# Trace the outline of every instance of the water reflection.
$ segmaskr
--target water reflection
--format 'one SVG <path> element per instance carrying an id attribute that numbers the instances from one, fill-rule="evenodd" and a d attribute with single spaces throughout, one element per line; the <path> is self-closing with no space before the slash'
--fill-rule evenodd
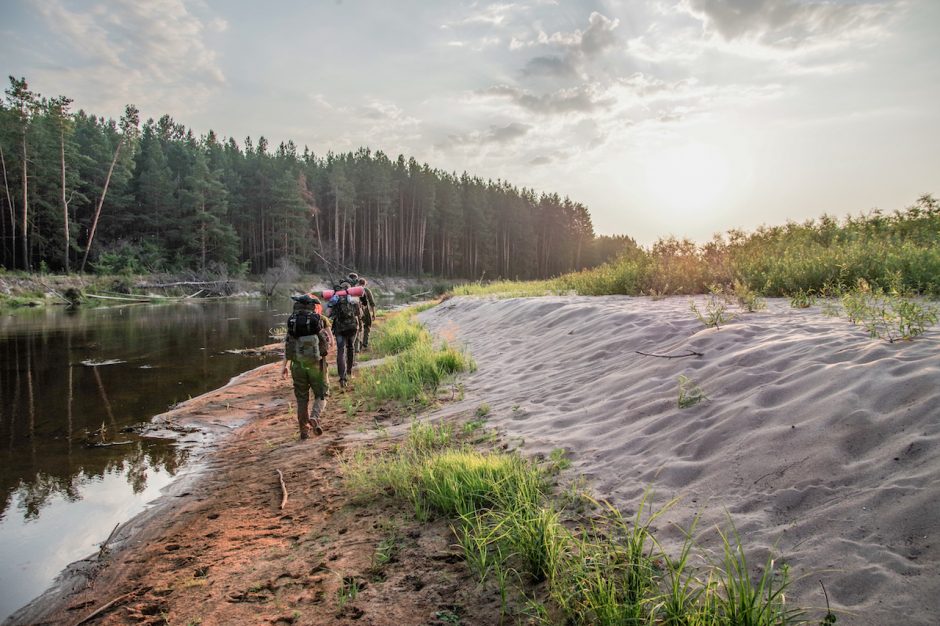
<path id="1" fill-rule="evenodd" d="M 188 458 L 186 449 L 166 441 L 141 436 L 139 426 L 174 404 L 220 386 L 235 375 L 274 358 L 224 353 L 230 350 L 266 344 L 268 328 L 283 322 L 288 302 L 280 310 L 258 300 L 92 309 L 69 312 L 61 308 L 0 314 L 0 543 L 6 551 L 13 542 L 34 542 L 16 547 L 30 553 L 30 571 L 58 571 L 70 561 L 62 561 L 62 554 L 73 555 L 80 542 L 81 557 L 92 549 L 81 533 L 59 533 L 57 519 L 70 510 L 88 510 L 87 532 L 110 532 L 115 511 L 129 515 L 143 507 L 140 496 L 151 493 L 155 476 L 160 487 L 169 482 Z M 29 600 L 0 591 L 0 619 Z M 0 558 L 0 580 L 7 581 L 25 575 L 4 558 Z M 97 502 L 107 484 L 109 508 L 89 507 L 82 500 Z M 51 578 L 33 588 L 33 596 L 51 582 Z"/>
<path id="2" fill-rule="evenodd" d="M 223 384 L 232 376 L 262 362 L 256 358 L 227 354 L 222 351 L 265 343 L 267 330 L 279 320 L 277 310 L 256 302 L 95 309 L 68 314 L 65 310 L 25 312 L 0 317 L 0 447 L 0 517 L 7 514 L 12 492 L 25 486 L 33 494 L 30 516 L 41 508 L 44 493 L 72 493 L 72 480 L 81 473 L 95 477 L 111 469 L 114 462 L 125 462 L 130 470 L 144 448 L 132 445 L 139 439 L 132 427 L 182 400 Z M 179 459 L 159 465 L 176 467 Z"/>

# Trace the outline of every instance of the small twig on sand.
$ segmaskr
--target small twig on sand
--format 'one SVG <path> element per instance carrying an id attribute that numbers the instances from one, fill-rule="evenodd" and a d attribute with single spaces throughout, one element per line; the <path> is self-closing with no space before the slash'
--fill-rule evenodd
<path id="1" fill-rule="evenodd" d="M 669 359 L 690 357 L 694 356 L 701 357 L 705 354 L 698 352 L 689 350 L 686 354 L 674 355 L 664 355 L 647 353 L 640 351 L 635 351 L 635 353 L 640 355 L 659 358 Z"/>
<path id="2" fill-rule="evenodd" d="M 90 621 L 110 608 L 117 603 L 131 596 L 134 592 L 132 591 L 117 597 L 97 609 L 75 624 L 74 626 L 80 626 Z"/>
<path id="3" fill-rule="evenodd" d="M 431 290 L 426 291 L 414 294 L 411 295 L 410 298 L 413 299 L 431 294 Z"/>
<path id="4" fill-rule="evenodd" d="M 288 493 L 286 485 L 284 479 L 282 471 L 280 469 L 276 470 L 279 477 L 281 487 L 283 495 L 280 505 L 280 509 L 284 509 L 288 499 Z"/>
<path id="5" fill-rule="evenodd" d="M 108 549 L 108 546 L 116 532 L 120 524 L 118 522 L 105 541 L 101 544 L 98 555 L 98 558 L 101 559 Z"/>

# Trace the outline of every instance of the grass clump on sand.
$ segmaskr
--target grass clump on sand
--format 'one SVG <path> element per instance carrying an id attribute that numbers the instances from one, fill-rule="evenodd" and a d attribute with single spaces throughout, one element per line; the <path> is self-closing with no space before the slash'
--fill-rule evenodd
<path id="1" fill-rule="evenodd" d="M 365 502 L 390 494 L 411 508 L 419 522 L 441 517 L 450 521 L 455 541 L 480 588 L 498 595 L 503 615 L 544 624 L 727 624 L 770 625 L 800 623 L 803 613 L 786 605 L 783 594 L 788 584 L 787 571 L 768 559 L 757 579 L 752 576 L 736 533 L 721 535 L 725 552 L 704 571 L 692 570 L 689 559 L 695 547 L 690 537 L 677 558 L 670 557 L 652 535 L 652 524 L 666 509 L 654 513 L 650 499 L 644 498 L 635 517 L 629 522 L 612 506 L 591 501 L 606 511 L 598 518 L 575 517 L 553 497 L 549 481 L 556 458 L 545 468 L 514 453 L 475 449 L 462 437 L 460 428 L 414 421 L 406 439 L 387 455 L 363 451 L 344 457 L 342 470 L 348 489 Z"/>
<path id="2" fill-rule="evenodd" d="M 842 293 L 841 302 L 844 313 L 851 323 L 862 325 L 872 338 L 880 338 L 892 343 L 899 341 L 908 341 L 926 332 L 928 328 L 938 322 L 937 308 L 904 296 L 897 286 L 887 289 L 879 287 L 872 288 L 866 281 L 859 281 L 857 288 Z"/>
<path id="3" fill-rule="evenodd" d="M 361 370 L 356 392 L 374 404 L 392 400 L 409 403 L 428 404 L 434 393 L 445 380 L 457 373 L 474 369 L 475 365 L 470 357 L 463 351 L 446 344 L 436 344 L 429 333 L 415 318 L 415 308 L 410 308 L 389 316 L 376 331 L 373 340 L 373 350 L 380 355 L 394 355 L 389 361 L 375 367 Z"/>
<path id="4" fill-rule="evenodd" d="M 415 315 L 420 312 L 415 306 L 387 315 L 372 335 L 371 350 L 377 356 L 386 356 L 400 353 L 418 344 L 431 342 L 431 337 L 427 330 L 415 320 Z"/>

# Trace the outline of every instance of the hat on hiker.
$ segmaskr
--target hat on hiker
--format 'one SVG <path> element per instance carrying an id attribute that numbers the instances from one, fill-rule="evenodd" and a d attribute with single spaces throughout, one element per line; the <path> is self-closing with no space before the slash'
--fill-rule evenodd
<path id="1" fill-rule="evenodd" d="M 291 297 L 296 303 L 307 306 L 312 306 L 320 302 L 318 298 L 309 294 L 303 293 L 305 294 L 296 295 Z"/>
<path id="2" fill-rule="evenodd" d="M 359 278 L 358 274 L 354 272 L 350 272 L 347 277 L 349 279 L 349 283 L 352 285 L 357 284 Z"/>

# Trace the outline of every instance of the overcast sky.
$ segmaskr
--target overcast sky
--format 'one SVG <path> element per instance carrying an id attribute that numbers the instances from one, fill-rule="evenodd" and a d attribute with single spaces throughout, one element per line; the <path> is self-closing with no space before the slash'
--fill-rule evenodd
<path id="1" fill-rule="evenodd" d="M 528 0 L 519 2 L 398 0 L 2 0 L 0 7 L 0 70 L 27 78 L 35 92 L 73 97 L 76 107 L 117 118 L 127 102 L 139 105 L 143 117 L 167 114 L 201 134 L 210 129 L 239 140 L 264 134 L 272 144 L 289 139 L 320 154 L 369 146 L 394 156 L 402 152 L 439 168 L 507 179 L 515 184 L 566 195 L 589 206 L 598 233 L 626 233 L 645 244 L 670 234 L 704 240 L 716 232 L 833 214 L 904 208 L 925 192 L 940 194 L 940 0 Z"/>

